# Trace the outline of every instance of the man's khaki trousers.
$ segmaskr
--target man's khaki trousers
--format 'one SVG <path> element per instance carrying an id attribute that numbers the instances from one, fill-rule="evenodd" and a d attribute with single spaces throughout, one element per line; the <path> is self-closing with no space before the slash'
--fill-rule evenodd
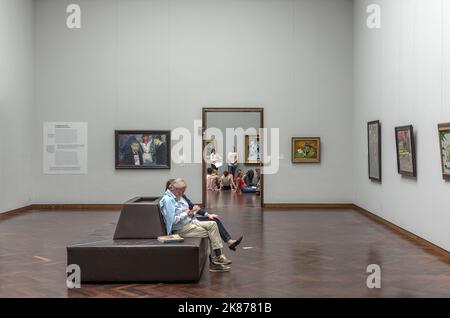
<path id="1" fill-rule="evenodd" d="M 223 246 L 219 232 L 216 222 L 212 221 L 202 221 L 194 220 L 186 225 L 175 233 L 178 234 L 182 237 L 209 237 L 210 243 L 212 250 L 221 249 Z"/>

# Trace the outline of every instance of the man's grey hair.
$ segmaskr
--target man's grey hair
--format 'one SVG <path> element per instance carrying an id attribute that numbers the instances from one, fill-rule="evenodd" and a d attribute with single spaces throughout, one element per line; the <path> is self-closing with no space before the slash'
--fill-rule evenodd
<path id="1" fill-rule="evenodd" d="M 183 189 L 187 187 L 187 185 L 183 178 L 175 178 L 171 183 L 169 187 L 170 190 L 179 189 Z"/>

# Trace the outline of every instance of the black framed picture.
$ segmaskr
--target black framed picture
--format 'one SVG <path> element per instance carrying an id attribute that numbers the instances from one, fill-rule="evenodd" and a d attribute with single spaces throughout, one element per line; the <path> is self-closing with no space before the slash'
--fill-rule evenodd
<path id="1" fill-rule="evenodd" d="M 439 137 L 440 152 L 441 162 L 441 166 L 442 174 L 444 179 L 449 179 L 450 177 L 450 123 L 444 123 L 438 125 Z"/>
<path id="2" fill-rule="evenodd" d="M 381 125 L 379 120 L 367 122 L 368 146 L 368 171 L 369 179 L 374 181 L 381 182 L 382 178 L 382 174 L 381 143 Z"/>
<path id="3" fill-rule="evenodd" d="M 171 138 L 170 131 L 144 130 L 115 130 L 115 165 L 116 169 L 170 169 L 171 163 L 171 151 L 170 142 Z"/>
<path id="4" fill-rule="evenodd" d="M 407 126 L 397 127 L 395 129 L 396 144 L 397 156 L 397 161 L 398 173 L 405 176 L 413 177 L 417 177 L 416 158 L 416 154 L 414 134 L 412 124 Z"/>

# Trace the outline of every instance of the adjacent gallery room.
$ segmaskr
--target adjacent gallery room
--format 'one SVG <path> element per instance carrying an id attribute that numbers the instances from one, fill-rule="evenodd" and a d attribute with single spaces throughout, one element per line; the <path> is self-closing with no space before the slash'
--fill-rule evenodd
<path id="1" fill-rule="evenodd" d="M 353 298 L 450 297 L 450 1 L 443 0 L 0 0 L 0 298 L 83 298 L 88 297 L 211 298 L 349 297 Z"/>

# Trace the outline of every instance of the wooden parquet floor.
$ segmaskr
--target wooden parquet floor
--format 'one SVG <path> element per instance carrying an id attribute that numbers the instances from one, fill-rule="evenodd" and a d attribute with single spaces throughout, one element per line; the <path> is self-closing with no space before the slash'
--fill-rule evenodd
<path id="1" fill-rule="evenodd" d="M 10 217 L 0 218 L 0 297 L 260 297 L 450 297 L 450 264 L 448 260 L 413 242 L 353 210 L 261 210 L 257 196 L 226 194 L 221 193 L 209 198 L 210 211 L 218 213 L 233 236 L 244 235 L 244 239 L 237 253 L 226 249 L 225 254 L 234 261 L 230 273 L 210 273 L 206 266 L 200 281 L 195 284 L 170 284 L 82 285 L 82 289 L 68 290 L 65 284 L 66 244 L 81 242 L 90 235 L 98 236 L 99 239 L 112 234 L 119 215 L 119 211 L 32 211 Z M 366 284 L 366 269 L 368 264 L 379 264 L 382 271 L 382 289 L 367 289 Z"/>

